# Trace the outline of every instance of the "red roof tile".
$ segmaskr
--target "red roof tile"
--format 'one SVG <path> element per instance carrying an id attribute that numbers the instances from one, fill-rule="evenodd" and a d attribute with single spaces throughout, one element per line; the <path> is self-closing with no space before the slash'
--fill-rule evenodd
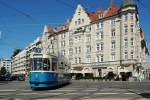
<path id="1" fill-rule="evenodd" d="M 51 33 L 54 32 L 53 28 L 49 27 L 47 27 L 47 33 Z"/>
<path id="2" fill-rule="evenodd" d="M 116 5 L 112 5 L 106 10 L 105 10 L 101 8 L 99 9 L 95 12 L 90 13 L 88 14 L 90 19 L 92 20 L 90 21 L 95 21 L 101 18 L 99 17 L 101 16 L 99 16 L 101 12 L 104 14 L 104 17 L 108 17 L 114 15 L 118 13 L 119 7 L 115 6 Z"/>
<path id="3" fill-rule="evenodd" d="M 108 9 L 105 15 L 105 17 L 108 17 L 114 15 L 118 13 L 119 7 L 115 6 L 116 5 L 111 5 Z"/>

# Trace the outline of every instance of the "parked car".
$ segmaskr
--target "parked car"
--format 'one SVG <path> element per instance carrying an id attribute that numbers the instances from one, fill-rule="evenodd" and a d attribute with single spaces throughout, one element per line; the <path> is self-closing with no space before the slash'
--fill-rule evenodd
<path id="1" fill-rule="evenodd" d="M 25 75 L 21 74 L 19 75 L 18 76 L 18 81 L 24 81 L 25 79 Z"/>
<path id="2" fill-rule="evenodd" d="M 0 76 L 0 81 L 5 81 L 5 76 Z"/>

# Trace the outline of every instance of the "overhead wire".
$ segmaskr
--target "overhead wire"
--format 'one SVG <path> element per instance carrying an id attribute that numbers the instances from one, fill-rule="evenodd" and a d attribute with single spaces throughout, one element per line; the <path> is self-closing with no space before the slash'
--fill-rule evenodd
<path id="1" fill-rule="evenodd" d="M 135 0 L 139 3 L 138 4 L 142 6 L 145 10 L 150 11 L 150 8 L 144 4 L 141 0 Z"/>
<path id="2" fill-rule="evenodd" d="M 10 5 L 7 3 L 1 0 L 0 1 L 0 5 L 4 6 L 22 15 L 23 16 L 24 16 L 29 19 L 32 20 L 33 20 L 33 19 L 30 14 L 28 14 L 22 11 L 11 5 Z"/>
<path id="3" fill-rule="evenodd" d="M 72 5 L 71 5 L 68 3 L 64 1 L 60 0 L 55 0 L 55 1 L 68 7 L 74 10 L 76 8 Z"/>

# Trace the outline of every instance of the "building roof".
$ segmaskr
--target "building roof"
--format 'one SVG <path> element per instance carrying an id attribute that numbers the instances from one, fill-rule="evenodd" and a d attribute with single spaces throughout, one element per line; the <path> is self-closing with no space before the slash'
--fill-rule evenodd
<path id="1" fill-rule="evenodd" d="M 54 29 L 51 27 L 47 25 L 44 26 L 44 31 L 42 32 L 46 33 L 50 33 L 54 32 Z"/>
<path id="2" fill-rule="evenodd" d="M 117 14 L 120 8 L 115 5 L 111 5 L 108 9 L 105 15 L 105 17 L 113 16 L 113 15 Z"/>
<path id="3" fill-rule="evenodd" d="M 95 21 L 99 19 L 99 12 L 93 12 L 89 14 L 88 14 L 91 21 Z"/>
<path id="4" fill-rule="evenodd" d="M 88 14 L 90 19 L 91 19 L 92 22 L 97 20 L 100 19 L 100 13 L 103 13 L 103 18 L 112 16 L 118 13 L 118 12 L 120 8 L 118 6 L 114 5 L 110 5 L 110 6 L 107 10 L 101 9 L 103 8 L 96 10 L 98 11 L 94 12 Z"/>

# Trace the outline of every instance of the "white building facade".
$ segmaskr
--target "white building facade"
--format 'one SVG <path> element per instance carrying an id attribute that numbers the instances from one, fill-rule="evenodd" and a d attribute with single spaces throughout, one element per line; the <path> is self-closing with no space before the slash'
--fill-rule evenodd
<path id="1" fill-rule="evenodd" d="M 39 36 L 37 39 L 36 37 L 36 41 L 35 39 L 32 43 L 30 43 L 28 47 L 27 47 L 19 53 L 14 57 L 13 56 L 12 63 L 12 75 L 16 76 L 21 74 L 26 75 L 27 78 L 29 74 L 29 72 L 31 69 L 30 61 L 31 63 L 30 59 L 30 56 L 32 52 L 33 51 L 37 49 L 35 48 L 41 48 L 42 49 L 41 45 L 41 41 Z"/>
<path id="2" fill-rule="evenodd" d="M 12 75 L 15 76 L 23 74 L 24 76 L 26 73 L 26 50 L 23 50 L 19 53 L 14 57 L 13 56 L 12 63 Z"/>
<path id="3" fill-rule="evenodd" d="M 70 73 L 81 73 L 83 74 L 88 73 L 92 73 L 96 77 L 102 77 L 106 76 L 110 71 L 119 76 L 123 73 L 127 73 L 131 76 L 137 77 L 142 76 L 141 78 L 143 79 L 146 77 L 145 70 L 148 66 L 147 65 L 147 61 L 148 51 L 144 36 L 144 33 L 140 27 L 139 24 L 138 8 L 133 2 L 133 0 L 124 0 L 122 6 L 118 7 L 113 4 L 111 4 L 109 8 L 105 10 L 103 9 L 99 9 L 92 13 L 88 13 L 81 5 L 78 5 L 76 10 L 71 20 L 67 21 L 64 25 L 56 29 L 53 29 L 47 26 L 44 29 L 44 33 L 42 37 L 42 44 L 44 49 L 46 53 L 52 53 L 57 54 L 64 57 L 71 65 Z"/>
<path id="4" fill-rule="evenodd" d="M 3 67 L 5 67 L 6 71 L 11 74 L 11 60 L 7 59 L 0 59 L 0 69 Z"/>

